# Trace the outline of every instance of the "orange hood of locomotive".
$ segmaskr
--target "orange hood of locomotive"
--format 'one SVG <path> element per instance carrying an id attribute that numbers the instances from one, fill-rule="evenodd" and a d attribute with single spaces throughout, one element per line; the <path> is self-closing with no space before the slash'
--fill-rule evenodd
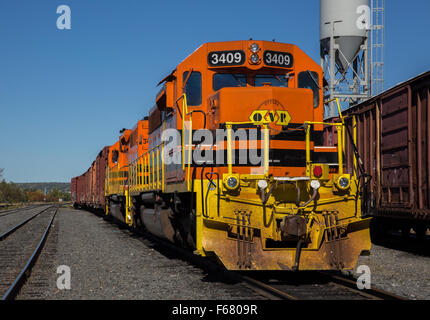
<path id="1" fill-rule="evenodd" d="M 267 86 L 268 87 L 225 88 L 220 90 L 209 98 L 210 112 L 210 119 L 209 123 L 216 127 L 227 122 L 257 122 L 267 121 L 271 127 L 278 126 L 285 126 L 291 123 L 297 124 L 306 121 L 313 121 L 314 116 L 313 109 L 313 95 L 311 90 L 307 89 L 299 89 Z"/>

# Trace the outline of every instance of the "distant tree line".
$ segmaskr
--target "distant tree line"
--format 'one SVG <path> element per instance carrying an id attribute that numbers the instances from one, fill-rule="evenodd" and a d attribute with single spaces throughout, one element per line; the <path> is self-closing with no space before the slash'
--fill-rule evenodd
<path id="1" fill-rule="evenodd" d="M 31 189 L 25 190 L 21 189 L 18 185 L 12 182 L 7 182 L 4 178 L 0 183 L 0 203 L 8 203 L 31 202 L 57 202 L 61 199 L 63 201 L 70 201 L 70 193 L 65 191 L 61 191 L 54 187 L 49 193 L 45 194 L 42 190 L 36 189 Z M 0 179 L 4 171 L 5 170 L 0 168 Z"/>
<path id="2" fill-rule="evenodd" d="M 8 203 L 25 202 L 26 200 L 26 195 L 24 191 L 20 189 L 17 185 L 11 182 L 9 183 L 7 182 L 3 179 L 0 183 L 0 203 Z"/>
<path id="3" fill-rule="evenodd" d="M 45 191 L 46 194 L 55 188 L 56 188 L 60 191 L 66 192 L 70 192 L 70 183 L 47 182 L 34 182 L 28 183 L 16 183 L 21 189 L 26 190 L 41 190 Z"/>

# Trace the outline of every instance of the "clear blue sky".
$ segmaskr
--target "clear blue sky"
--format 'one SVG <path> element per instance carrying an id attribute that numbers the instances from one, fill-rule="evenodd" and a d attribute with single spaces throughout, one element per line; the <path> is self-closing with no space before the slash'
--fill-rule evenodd
<path id="1" fill-rule="evenodd" d="M 163 1 L 121 0 L 0 0 L 0 168 L 5 168 L 5 179 L 17 182 L 55 181 L 68 182 L 72 176 L 80 175 L 86 170 L 102 147 L 114 143 L 120 129 L 132 127 L 138 119 L 143 117 L 152 105 L 157 91 L 156 84 L 182 60 L 204 42 L 249 39 L 273 40 L 297 44 L 315 60 L 319 62 L 319 0 L 251 1 L 233 0 L 203 1 L 167 0 Z M 412 0 L 407 2 L 401 1 L 386 1 L 386 88 L 430 69 L 429 13 L 430 0 Z M 57 5 L 68 4 L 72 12 L 72 30 L 57 30 Z"/>

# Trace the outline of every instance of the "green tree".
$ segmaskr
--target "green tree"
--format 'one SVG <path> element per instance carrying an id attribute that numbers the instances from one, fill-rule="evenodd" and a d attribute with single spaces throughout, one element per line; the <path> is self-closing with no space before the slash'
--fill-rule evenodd
<path id="1" fill-rule="evenodd" d="M 19 188 L 20 187 L 12 182 L 8 183 L 3 179 L 0 183 L 0 202 L 4 202 L 13 203 L 22 202 L 26 201 L 27 198 L 25 192 Z"/>
<path id="2" fill-rule="evenodd" d="M 60 198 L 64 201 L 70 201 L 71 197 L 70 196 L 70 192 L 65 191 L 61 191 L 60 194 Z"/>
<path id="3" fill-rule="evenodd" d="M 33 202 L 41 202 L 43 201 L 45 197 L 44 193 L 40 190 L 29 190 L 31 191 L 27 191 L 26 193 L 28 200 L 28 201 Z"/>
<path id="4" fill-rule="evenodd" d="M 47 194 L 46 199 L 49 202 L 58 202 L 61 197 L 61 194 L 59 190 L 55 187 Z"/>
<path id="5" fill-rule="evenodd" d="M 0 183 L 0 203 L 6 202 L 6 197 L 4 193 L 4 192 L 6 188 L 6 184 L 7 184 L 5 180 L 3 179 Z"/>

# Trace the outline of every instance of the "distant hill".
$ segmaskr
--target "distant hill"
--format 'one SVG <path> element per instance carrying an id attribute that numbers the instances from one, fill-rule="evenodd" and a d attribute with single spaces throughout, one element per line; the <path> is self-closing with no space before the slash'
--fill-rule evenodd
<path id="1" fill-rule="evenodd" d="M 21 189 L 26 190 L 32 189 L 37 190 L 45 191 L 46 188 L 46 193 L 49 193 L 53 188 L 57 188 L 59 191 L 66 192 L 70 192 L 70 183 L 50 182 L 45 182 L 40 183 L 16 183 Z"/>

